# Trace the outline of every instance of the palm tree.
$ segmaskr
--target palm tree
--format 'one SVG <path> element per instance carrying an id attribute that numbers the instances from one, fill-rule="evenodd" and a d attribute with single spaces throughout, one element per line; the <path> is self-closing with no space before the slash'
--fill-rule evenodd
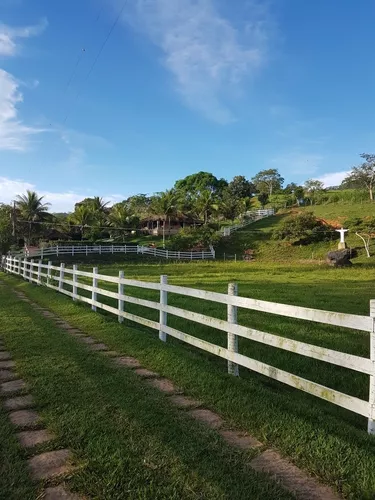
<path id="1" fill-rule="evenodd" d="M 211 214 L 217 210 L 218 206 L 215 197 L 211 191 L 207 190 L 203 190 L 198 196 L 193 204 L 195 213 L 199 218 L 203 218 L 205 224 L 207 224 L 209 218 Z"/>
<path id="2" fill-rule="evenodd" d="M 164 230 L 166 221 L 169 220 L 169 234 L 170 232 L 170 227 L 171 217 L 177 216 L 179 212 L 180 202 L 180 197 L 179 193 L 174 190 L 167 190 L 167 191 L 159 193 L 152 198 L 150 208 L 151 213 L 161 218 L 163 222 L 163 248 L 165 245 L 165 232 Z"/>
<path id="3" fill-rule="evenodd" d="M 122 235 L 124 241 L 125 236 L 129 231 L 130 228 L 135 229 L 139 222 L 139 218 L 134 214 L 132 210 L 128 207 L 122 203 L 118 203 L 113 206 L 108 216 L 108 222 L 111 227 L 114 228 L 114 232 Z"/>
<path id="4" fill-rule="evenodd" d="M 69 221 L 73 224 L 79 226 L 80 231 L 81 235 L 81 239 L 83 239 L 84 232 L 84 228 L 88 226 L 92 223 L 94 215 L 91 207 L 87 205 L 83 204 L 78 206 L 74 212 L 69 216 Z"/>
<path id="5" fill-rule="evenodd" d="M 43 203 L 44 196 L 39 197 L 37 193 L 34 191 L 27 190 L 26 194 L 17 196 L 16 201 L 16 207 L 21 218 L 28 223 L 28 232 L 27 243 L 30 244 L 33 230 L 33 224 L 37 226 L 34 232 L 38 232 L 38 224 L 34 224 L 44 222 L 52 217 L 48 211 L 49 203 Z"/>
<path id="6" fill-rule="evenodd" d="M 104 202 L 103 198 L 98 196 L 96 196 L 92 198 L 88 204 L 90 205 L 94 213 L 95 212 L 105 213 L 109 202 Z"/>

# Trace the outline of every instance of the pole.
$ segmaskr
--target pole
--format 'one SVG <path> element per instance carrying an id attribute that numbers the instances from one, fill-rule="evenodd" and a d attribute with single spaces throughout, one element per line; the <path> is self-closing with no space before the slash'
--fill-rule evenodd
<path id="1" fill-rule="evenodd" d="M 168 300 L 167 299 L 167 291 L 163 291 L 163 285 L 165 285 L 168 283 L 168 279 L 167 275 L 161 275 L 160 278 L 160 283 L 161 287 L 160 292 L 160 308 L 159 321 L 160 325 L 159 330 L 159 339 L 162 341 L 166 342 L 167 335 L 163 330 L 163 326 L 167 326 L 167 312 L 166 312 L 162 310 L 162 306 L 167 305 Z"/>
<path id="2" fill-rule="evenodd" d="M 97 294 L 96 289 L 98 285 L 98 281 L 96 277 L 96 276 L 98 273 L 98 269 L 99 268 L 95 267 L 93 269 L 93 273 L 92 288 L 93 286 L 92 295 L 92 310 L 96 312 L 97 308 L 95 304 L 93 303 L 97 301 Z"/>
<path id="3" fill-rule="evenodd" d="M 238 353 L 238 336 L 232 333 L 228 332 L 227 337 L 227 345 L 228 351 Z M 227 311 L 227 319 L 228 323 L 237 324 L 237 306 L 232 305 L 228 304 Z M 238 364 L 228 360 L 228 373 L 235 376 L 239 376 L 239 369 Z M 228 296 L 237 296 L 238 292 L 238 285 L 235 283 L 228 283 Z"/>
<path id="4" fill-rule="evenodd" d="M 77 292 L 78 288 L 77 285 L 78 277 L 77 273 L 78 269 L 78 265 L 74 263 L 73 268 L 73 301 L 77 301 L 77 297 L 78 293 Z"/>
<path id="5" fill-rule="evenodd" d="M 124 271 L 119 271 L 118 296 L 119 294 L 118 301 L 118 312 L 119 310 L 118 318 L 118 322 L 123 324 L 124 318 L 124 317 L 120 314 L 124 312 L 124 301 L 122 298 L 124 294 L 124 284 L 120 281 L 125 278 L 124 277 Z"/>
<path id="6" fill-rule="evenodd" d="M 372 328 L 370 334 L 370 358 L 372 362 L 372 375 L 370 375 L 369 400 L 369 406 L 368 433 L 371 434 L 375 434 L 375 300 L 370 300 L 370 316 L 372 319 Z"/>

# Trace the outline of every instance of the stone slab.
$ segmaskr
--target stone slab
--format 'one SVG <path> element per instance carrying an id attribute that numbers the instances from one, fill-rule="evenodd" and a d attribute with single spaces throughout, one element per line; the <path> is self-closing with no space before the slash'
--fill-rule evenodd
<path id="1" fill-rule="evenodd" d="M 18 376 L 13 371 L 4 369 L 0 369 L 0 382 L 4 382 L 16 379 Z"/>
<path id="2" fill-rule="evenodd" d="M 0 351 L 0 361 L 4 361 L 12 359 L 11 358 L 11 356 L 9 352 L 5 351 Z"/>
<path id="3" fill-rule="evenodd" d="M 69 461 L 71 458 L 71 452 L 67 449 L 63 449 L 61 450 L 46 452 L 28 459 L 28 463 L 33 479 L 37 480 L 48 479 L 67 473 L 72 469 L 69 466 Z"/>
<path id="4" fill-rule="evenodd" d="M 246 434 L 237 431 L 227 430 L 220 430 L 219 433 L 223 438 L 229 445 L 234 446 L 243 450 L 258 448 L 262 447 L 264 445 L 255 438 Z"/>
<path id="5" fill-rule="evenodd" d="M 293 493 L 297 499 L 306 500 L 338 500 L 339 498 L 330 488 L 320 483 L 315 479 L 311 477 L 287 460 L 283 458 L 274 450 L 266 450 L 250 462 L 251 468 L 257 472 L 267 473 L 271 475 L 286 489 Z"/>
<path id="6" fill-rule="evenodd" d="M 91 337 L 85 336 L 83 337 L 80 338 L 80 340 L 84 343 L 89 344 L 93 344 L 97 341 Z"/>
<path id="7" fill-rule="evenodd" d="M 165 393 L 170 394 L 174 394 L 178 392 L 178 390 L 173 383 L 169 380 L 165 378 L 151 378 L 147 380 L 147 383 L 151 386 Z"/>
<path id="8" fill-rule="evenodd" d="M 186 397 L 182 395 L 173 395 L 170 399 L 171 402 L 177 406 L 181 408 L 189 408 L 201 406 L 201 402 L 188 397 Z"/>
<path id="9" fill-rule="evenodd" d="M 119 355 L 119 353 L 115 351 L 111 350 L 107 351 L 104 351 L 103 354 L 109 357 L 118 357 Z"/>
<path id="10" fill-rule="evenodd" d="M 2 394 L 6 394 L 22 390 L 26 388 L 27 387 L 25 383 L 22 379 L 17 379 L 19 380 L 8 381 L 10 382 L 5 382 L 0 385 L 0 391 Z"/>
<path id="11" fill-rule="evenodd" d="M 14 411 L 9 414 L 9 418 L 12 424 L 18 427 L 30 427 L 34 426 L 40 422 L 40 417 L 36 411 L 27 409 L 20 410 Z"/>
<path id="12" fill-rule="evenodd" d="M 4 407 L 8 410 L 18 410 L 26 408 L 33 406 L 34 402 L 34 401 L 31 395 L 25 395 L 7 399 L 4 402 Z"/>
<path id="13" fill-rule="evenodd" d="M 81 497 L 77 496 L 77 495 L 70 492 L 61 485 L 60 486 L 50 487 L 45 489 L 44 493 L 43 500 L 80 500 Z"/>
<path id="14" fill-rule="evenodd" d="M 4 369 L 8 369 L 16 367 L 15 366 L 15 362 L 11 360 L 6 360 L 8 361 L 0 361 L 0 370 Z"/>
<path id="15" fill-rule="evenodd" d="M 144 378 L 154 378 L 159 377 L 159 374 L 150 370 L 143 368 L 134 369 L 136 374 Z"/>
<path id="16" fill-rule="evenodd" d="M 115 359 L 115 363 L 121 366 L 124 366 L 130 368 L 139 368 L 142 366 L 141 365 L 137 359 L 132 357 L 125 356 L 121 356 L 121 357 Z"/>
<path id="17" fill-rule="evenodd" d="M 103 343 L 100 343 L 96 344 L 92 344 L 90 345 L 90 349 L 94 351 L 108 351 L 108 347 Z"/>
<path id="18" fill-rule="evenodd" d="M 42 430 L 38 430 L 24 431 L 17 434 L 19 440 L 22 447 L 27 448 L 31 448 L 43 443 L 48 442 L 54 439 L 54 435 L 47 430 L 43 429 Z"/>
<path id="19" fill-rule="evenodd" d="M 224 422 L 220 416 L 211 411 L 207 409 L 195 409 L 188 412 L 194 418 L 206 424 L 210 427 L 214 429 L 217 429 L 221 427 L 224 423 Z"/>

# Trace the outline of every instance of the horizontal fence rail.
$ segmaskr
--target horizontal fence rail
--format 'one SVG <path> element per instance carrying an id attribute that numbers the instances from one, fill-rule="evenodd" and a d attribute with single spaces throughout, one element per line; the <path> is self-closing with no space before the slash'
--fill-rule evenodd
<path id="1" fill-rule="evenodd" d="M 126 319 L 158 331 L 160 340 L 165 341 L 170 336 L 195 347 L 227 360 L 229 373 L 238 376 L 240 366 L 261 374 L 335 404 L 363 416 L 368 419 L 368 432 L 375 435 L 375 300 L 370 301 L 370 316 L 365 316 L 334 312 L 270 302 L 237 296 L 237 286 L 231 282 L 228 287 L 228 294 L 213 292 L 168 284 L 167 276 L 162 276 L 159 283 L 147 282 L 126 278 L 121 270 L 118 277 L 100 274 L 95 267 L 92 272 L 80 271 L 75 264 L 72 268 L 66 268 L 64 264 L 58 266 L 18 258 L 7 256 L 2 258 L 2 267 L 4 271 L 21 276 L 29 282 L 44 286 L 90 305 L 94 311 L 101 309 L 117 316 L 120 323 Z M 248 309 L 318 323 L 368 332 L 370 339 L 370 359 L 290 339 L 244 326 L 237 323 L 237 308 Z M 247 339 L 307 357 L 366 374 L 370 377 L 370 388 L 368 401 L 351 396 L 248 357 L 238 352 L 238 340 L 239 336 Z M 180 331 L 168 325 L 168 315 L 177 317 L 224 332 L 227 336 L 227 349 Z M 219 319 L 168 304 L 168 294 L 175 294 L 223 304 L 227 306 L 227 320 Z M 159 321 L 153 321 L 131 313 L 126 310 L 126 303 L 137 305 L 159 311 Z M 155 301 L 134 297 L 125 293 L 126 287 L 134 287 L 157 291 L 161 294 L 159 300 Z M 109 297 L 116 301 L 117 307 L 110 306 L 101 302 L 97 296 Z M 99 282 L 117 284 L 117 291 L 111 291 L 98 286 Z M 79 294 L 79 290 L 89 291 L 89 297 Z M 78 278 L 84 278 L 86 283 L 81 282 Z"/>
<path id="2" fill-rule="evenodd" d="M 22 256 L 29 258 L 38 258 L 42 259 L 53 256 L 57 256 L 68 255 L 72 256 L 77 255 L 89 255 L 94 254 L 98 255 L 105 254 L 131 254 L 146 255 L 174 260 L 204 260 L 215 259 L 215 250 L 211 246 L 209 251 L 175 251 L 138 245 L 57 245 L 54 246 L 29 250 Z M 18 253 L 15 257 L 21 257 Z"/>

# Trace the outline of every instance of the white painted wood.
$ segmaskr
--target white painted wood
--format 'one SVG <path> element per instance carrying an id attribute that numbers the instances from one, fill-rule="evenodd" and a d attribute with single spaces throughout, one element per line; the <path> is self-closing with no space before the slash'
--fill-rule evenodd
<path id="1" fill-rule="evenodd" d="M 164 287 L 168 282 L 168 277 L 165 275 L 160 275 L 160 303 L 159 324 L 160 322 L 159 338 L 161 341 L 166 342 L 167 336 L 163 327 L 167 325 L 167 312 L 163 308 L 167 305 L 168 301 L 168 292 L 164 291 Z"/>
<path id="2" fill-rule="evenodd" d="M 127 295 L 124 295 L 125 301 L 126 302 L 135 304 L 143 306 L 152 309 L 156 310 L 160 310 L 160 303 L 144 299 L 140 299 L 140 298 Z"/>
<path id="3" fill-rule="evenodd" d="M 98 273 L 98 268 L 96 267 L 93 268 L 92 279 L 92 287 L 93 285 L 92 294 L 92 310 L 95 311 L 97 310 L 96 305 L 94 305 L 97 300 L 97 295 L 96 291 L 98 284 L 98 280 L 96 276 Z"/>
<path id="4" fill-rule="evenodd" d="M 33 280 L 33 271 L 34 261 L 32 258 L 30 262 L 29 273 L 29 281 L 32 282 Z"/>
<path id="5" fill-rule="evenodd" d="M 231 352 L 226 349 L 184 333 L 167 326 L 165 330 L 168 334 L 182 341 L 209 352 L 223 358 L 234 362 L 251 370 L 269 377 L 313 395 L 366 417 L 368 416 L 369 408 L 368 402 L 342 393 L 299 377 L 256 360 L 252 359 L 240 354 Z"/>
<path id="6" fill-rule="evenodd" d="M 173 285 L 167 285 L 165 288 L 166 291 L 186 296 L 194 297 L 215 302 L 226 304 L 236 305 L 240 307 L 272 314 L 321 323 L 370 332 L 372 322 L 370 317 L 344 313 L 340 313 L 296 306 L 265 301 L 244 297 L 237 297 L 219 293 Z"/>
<path id="7" fill-rule="evenodd" d="M 120 282 L 124 284 L 124 285 L 137 287 L 138 288 L 144 288 L 152 290 L 160 290 L 162 286 L 158 283 L 148 282 L 139 281 L 130 279 L 124 279 Z M 163 285 L 163 289 L 165 285 Z"/>
<path id="8" fill-rule="evenodd" d="M 118 322 L 123 324 L 124 318 L 121 313 L 125 312 L 124 311 L 124 285 L 121 280 L 125 279 L 124 278 L 124 271 L 119 271 L 118 288 Z M 112 254 L 113 252 L 113 245 L 112 247 Z"/>
<path id="9" fill-rule="evenodd" d="M 375 300 L 370 300 L 370 316 L 373 322 L 372 328 L 370 332 L 370 358 L 372 365 L 372 374 L 370 375 L 369 394 L 369 408 L 368 431 L 369 434 L 375 434 Z"/>
<path id="10" fill-rule="evenodd" d="M 233 352 L 238 353 L 238 336 L 228 331 L 227 338 L 227 346 L 229 351 Z M 227 305 L 227 319 L 228 323 L 233 324 L 237 324 L 237 307 L 233 305 Z M 228 373 L 235 376 L 239 376 L 239 369 L 238 364 L 234 364 L 232 361 L 228 361 Z M 237 296 L 238 292 L 238 287 L 236 283 L 228 283 L 228 295 Z"/>
<path id="11" fill-rule="evenodd" d="M 27 260 L 25 257 L 23 260 L 24 267 L 23 268 L 23 277 L 26 281 L 27 264 Z"/>
<path id="12" fill-rule="evenodd" d="M 59 289 L 61 292 L 64 288 L 63 287 L 64 273 L 65 267 L 65 263 L 61 263 L 60 266 L 59 283 Z"/>
<path id="13" fill-rule="evenodd" d="M 76 272 L 78 269 L 78 265 L 74 264 L 73 267 L 73 301 L 76 301 L 77 299 L 77 292 L 78 286 L 77 288 L 78 278 Z"/>
<path id="14" fill-rule="evenodd" d="M 48 261 L 47 268 L 47 276 L 48 274 L 47 280 L 47 284 L 50 284 L 52 273 L 52 269 L 51 271 L 52 266 L 52 262 L 50 261 Z"/>
<path id="15" fill-rule="evenodd" d="M 162 306 L 165 311 L 176 316 L 207 326 L 238 335 L 248 339 L 276 347 L 302 355 L 348 368 L 364 373 L 371 373 L 372 365 L 369 359 L 316 346 L 274 335 L 239 325 L 229 323 L 229 322 L 172 306 Z"/>
<path id="16" fill-rule="evenodd" d="M 43 261 L 39 260 L 38 265 L 38 285 L 41 285 L 41 266 L 42 262 Z"/>

